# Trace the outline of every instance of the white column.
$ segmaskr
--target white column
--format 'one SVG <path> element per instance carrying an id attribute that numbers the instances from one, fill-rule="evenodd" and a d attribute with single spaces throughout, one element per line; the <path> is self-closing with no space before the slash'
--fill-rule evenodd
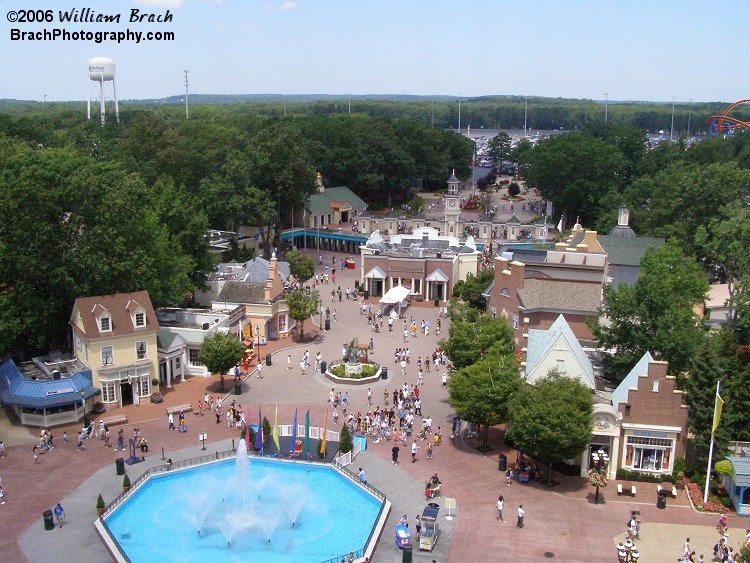
<path id="1" fill-rule="evenodd" d="M 185 348 L 182 348 L 181 353 L 181 358 L 180 366 L 181 364 L 180 375 L 181 381 L 184 382 L 185 380 L 185 376 L 186 356 L 186 352 Z"/>
<path id="2" fill-rule="evenodd" d="M 612 479 L 616 479 L 616 473 L 619 466 L 618 462 L 619 458 L 620 437 L 618 433 L 618 435 L 614 436 L 612 442 L 612 447 L 610 455 L 609 478 Z"/>
<path id="3" fill-rule="evenodd" d="M 171 388 L 172 386 L 172 359 L 168 357 L 165 363 L 165 370 L 166 376 L 167 388 Z"/>

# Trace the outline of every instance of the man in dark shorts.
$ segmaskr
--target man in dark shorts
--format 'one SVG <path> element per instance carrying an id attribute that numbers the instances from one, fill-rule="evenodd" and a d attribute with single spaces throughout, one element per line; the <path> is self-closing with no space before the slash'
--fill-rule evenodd
<path id="1" fill-rule="evenodd" d="M 396 465 L 398 464 L 399 446 L 395 444 L 392 448 L 392 463 Z"/>

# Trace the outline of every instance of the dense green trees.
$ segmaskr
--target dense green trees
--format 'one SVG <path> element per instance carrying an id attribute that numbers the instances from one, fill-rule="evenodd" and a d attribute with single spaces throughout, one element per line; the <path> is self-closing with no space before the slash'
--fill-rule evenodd
<path id="1" fill-rule="evenodd" d="M 199 358 L 202 364 L 208 369 L 211 374 L 219 374 L 221 389 L 223 391 L 225 374 L 233 367 L 239 365 L 242 359 L 243 352 L 241 344 L 239 340 L 234 334 L 216 331 L 204 338 L 199 354 Z"/>
<path id="2" fill-rule="evenodd" d="M 481 312 L 467 304 L 453 301 L 449 309 L 449 314 L 451 321 L 448 340 L 441 341 L 441 345 L 457 370 L 470 366 L 484 357 L 509 355 L 514 353 L 514 334 L 505 317 L 497 319 Z"/>
<path id="3" fill-rule="evenodd" d="M 524 385 L 514 396 L 510 404 L 511 419 L 509 432 L 516 446 L 523 448 L 527 454 L 539 461 L 548 465 L 576 457 L 587 447 L 591 440 L 593 404 L 592 393 L 583 383 L 555 370 L 551 370 L 548 375 L 538 381 L 536 386 Z"/>
<path id="4" fill-rule="evenodd" d="M 646 351 L 650 351 L 656 359 L 668 361 L 671 372 L 678 375 L 687 370 L 705 338 L 705 332 L 693 309 L 696 303 L 701 303 L 708 289 L 706 276 L 694 261 L 686 258 L 675 244 L 668 243 L 662 247 L 649 249 L 641 263 L 640 276 L 634 285 L 605 286 L 604 295 L 605 307 L 600 310 L 606 317 L 607 323 L 592 323 L 592 330 L 604 349 L 615 349 L 614 355 L 605 357 L 606 372 L 617 380 L 621 379 Z"/>
<path id="5" fill-rule="evenodd" d="M 304 321 L 319 311 L 319 291 L 314 291 L 309 294 L 303 289 L 297 289 L 286 294 L 286 299 L 289 310 L 289 316 L 298 323 L 300 339 L 304 339 Z"/>

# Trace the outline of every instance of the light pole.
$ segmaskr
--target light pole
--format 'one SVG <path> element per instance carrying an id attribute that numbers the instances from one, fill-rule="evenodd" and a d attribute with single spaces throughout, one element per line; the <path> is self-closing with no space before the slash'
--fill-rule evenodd
<path id="1" fill-rule="evenodd" d="M 608 93 L 606 92 L 604 92 L 605 100 L 605 127 L 608 122 Z"/>
<path id="2" fill-rule="evenodd" d="M 85 421 L 85 390 L 81 390 L 80 393 L 82 400 L 82 406 L 84 418 Z"/>
<path id="3" fill-rule="evenodd" d="M 592 452 L 591 456 L 593 464 L 593 468 L 589 471 L 588 476 L 591 483 L 596 487 L 596 491 L 594 503 L 599 505 L 599 498 L 600 486 L 607 486 L 607 469 L 609 461 L 609 458 L 606 452 L 600 449 L 598 451 Z"/>
<path id="4" fill-rule="evenodd" d="M 256 340 L 258 347 L 258 357 L 257 362 L 258 364 L 262 362 L 261 349 L 261 343 L 260 336 L 261 332 L 260 328 L 260 324 L 256 324 L 255 327 Z"/>
<path id="5" fill-rule="evenodd" d="M 616 546 L 618 557 L 618 561 L 621 563 L 626 563 L 637 562 L 640 556 L 639 552 L 632 540 L 628 539 L 624 543 L 620 543 Z"/>

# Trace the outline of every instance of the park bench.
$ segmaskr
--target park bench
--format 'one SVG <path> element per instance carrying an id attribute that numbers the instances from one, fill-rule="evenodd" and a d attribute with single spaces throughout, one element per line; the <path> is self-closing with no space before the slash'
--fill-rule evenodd
<path id="1" fill-rule="evenodd" d="M 667 485 L 666 487 L 661 484 L 657 486 L 657 494 L 661 493 L 662 490 L 669 490 L 669 486 Z M 677 496 L 677 490 L 676 486 L 673 485 L 671 488 L 671 493 L 672 497 L 676 498 Z"/>
<path id="2" fill-rule="evenodd" d="M 636 496 L 636 491 L 637 493 L 636 487 L 637 486 L 633 485 L 631 487 L 631 494 L 632 496 Z"/>
<path id="3" fill-rule="evenodd" d="M 618 495 L 622 495 L 623 493 L 623 487 L 621 483 L 617 483 L 617 493 Z"/>
<path id="4" fill-rule="evenodd" d="M 192 412 L 193 408 L 192 403 L 187 403 L 185 404 L 171 406 L 167 407 L 166 410 L 167 414 L 179 414 L 180 411 L 188 412 Z"/>
<path id="5" fill-rule="evenodd" d="M 110 426 L 126 424 L 128 421 L 127 415 L 123 413 L 114 415 L 108 417 L 104 417 L 101 419 L 104 423 L 105 427 L 109 427 Z"/>

